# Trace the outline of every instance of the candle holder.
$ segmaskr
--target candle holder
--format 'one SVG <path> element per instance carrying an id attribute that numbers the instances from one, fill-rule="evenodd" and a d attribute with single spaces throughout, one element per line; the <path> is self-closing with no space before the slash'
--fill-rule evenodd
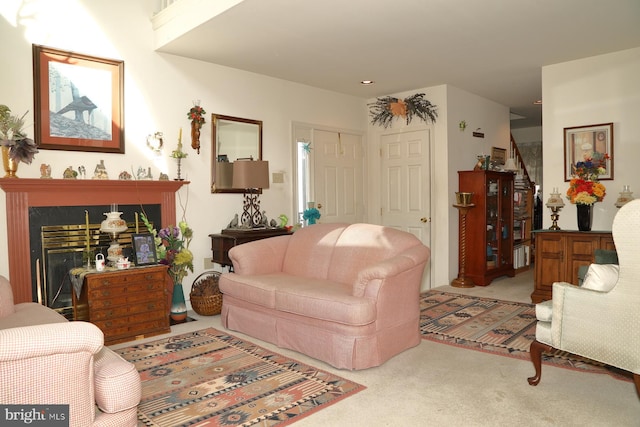
<path id="1" fill-rule="evenodd" d="M 465 276 L 466 258 L 466 219 L 467 213 L 476 206 L 472 203 L 471 204 L 473 193 L 456 192 L 456 202 L 453 206 L 458 209 L 460 217 L 460 229 L 459 252 L 459 272 L 457 277 L 451 283 L 451 287 L 466 288 L 476 287 L 473 280 Z"/>
<path id="2" fill-rule="evenodd" d="M 546 204 L 546 206 L 551 209 L 552 215 L 551 213 L 552 226 L 548 229 L 553 230 L 560 230 L 560 228 L 557 224 L 557 220 L 559 219 L 559 211 L 565 206 L 564 202 L 557 189 L 558 188 L 554 188 L 554 190 L 551 194 Z"/>

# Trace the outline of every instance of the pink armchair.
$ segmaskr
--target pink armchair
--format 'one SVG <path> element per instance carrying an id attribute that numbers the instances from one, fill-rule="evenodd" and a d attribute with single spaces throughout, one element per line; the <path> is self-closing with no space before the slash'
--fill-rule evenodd
<path id="1" fill-rule="evenodd" d="M 222 322 L 225 327 L 303 353 L 339 368 L 362 369 L 379 365 L 401 352 L 420 343 L 419 320 L 419 298 L 421 279 L 431 252 L 414 235 L 391 228 L 369 224 L 317 224 L 302 229 L 291 235 L 271 238 L 239 245 L 228 251 L 236 272 L 221 275 L 220 288 L 223 294 Z"/>
<path id="2" fill-rule="evenodd" d="M 36 303 L 14 304 L 10 285 L 6 278 L 0 276 L 0 379 L 0 401 L 4 404 L 68 404 L 70 415 L 69 425 L 81 427 L 92 426 L 135 426 L 137 422 L 137 408 L 141 395 L 140 377 L 134 366 L 103 345 L 103 333 L 93 324 L 79 321 L 69 322 L 55 311 Z"/>

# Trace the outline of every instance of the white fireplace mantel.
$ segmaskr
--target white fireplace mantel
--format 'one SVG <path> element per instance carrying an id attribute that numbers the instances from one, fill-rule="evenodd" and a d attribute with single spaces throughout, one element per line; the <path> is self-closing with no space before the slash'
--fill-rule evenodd
<path id="1" fill-rule="evenodd" d="M 15 303 L 33 301 L 29 239 L 29 208 L 48 206 L 89 206 L 117 204 L 157 204 L 161 206 L 162 227 L 175 224 L 176 216 L 175 194 L 182 185 L 189 184 L 189 181 L 148 181 L 106 180 L 44 179 L 19 179 L 1 178 L 0 187 L 6 194 L 7 236 L 9 251 L 9 271 Z"/>

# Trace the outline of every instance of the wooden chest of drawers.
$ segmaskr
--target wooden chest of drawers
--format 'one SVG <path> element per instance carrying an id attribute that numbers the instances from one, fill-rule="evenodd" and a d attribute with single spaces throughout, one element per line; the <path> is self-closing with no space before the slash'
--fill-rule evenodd
<path id="1" fill-rule="evenodd" d="M 88 321 L 99 327 L 104 333 L 105 345 L 109 345 L 170 332 L 167 282 L 168 278 L 167 267 L 159 265 L 147 267 L 139 267 L 123 270 L 86 274 L 80 298 L 74 301 L 74 319 Z"/>
<path id="2" fill-rule="evenodd" d="M 610 231 L 592 231 L 588 232 L 572 231 L 546 231 L 535 231 L 535 269 L 534 290 L 531 297 L 533 303 L 538 303 L 552 298 L 552 286 L 554 282 L 565 282 L 578 285 L 578 271 L 581 266 L 587 266 L 594 262 L 595 249 L 605 249 L 612 250 L 616 249 Z"/>

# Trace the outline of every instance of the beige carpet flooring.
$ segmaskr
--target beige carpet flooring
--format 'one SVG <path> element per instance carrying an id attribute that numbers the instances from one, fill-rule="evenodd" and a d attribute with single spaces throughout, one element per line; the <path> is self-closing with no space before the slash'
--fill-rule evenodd
<path id="1" fill-rule="evenodd" d="M 526 379 L 534 373 L 532 363 L 526 361 L 464 349 L 424 340 L 417 346 L 393 358 L 381 366 L 361 371 L 338 370 L 324 363 L 236 332 L 232 333 L 285 355 L 313 365 L 364 385 L 367 389 L 295 423 L 295 427 L 336 426 L 523 426 L 640 426 L 640 401 L 631 382 L 617 380 L 608 375 L 591 374 L 543 365 L 541 383 L 536 387 L 529 386 Z M 533 272 L 529 271 L 512 278 L 498 278 L 490 286 L 465 289 L 442 286 L 437 289 L 466 294 L 522 302 L 530 302 L 529 296 L 533 289 Z M 190 315 L 199 320 L 172 327 L 172 333 L 182 333 L 211 326 L 223 330 L 219 316 L 201 317 L 190 311 Z M 123 343 L 116 347 L 128 346 L 132 343 Z"/>

